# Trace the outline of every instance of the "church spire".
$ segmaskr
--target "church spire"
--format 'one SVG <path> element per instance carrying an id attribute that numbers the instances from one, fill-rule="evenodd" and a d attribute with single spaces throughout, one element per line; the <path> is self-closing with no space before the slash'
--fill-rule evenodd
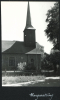
<path id="1" fill-rule="evenodd" d="M 27 14 L 26 25 L 25 29 L 26 28 L 32 27 L 31 23 L 31 19 L 30 12 L 29 1 L 28 2 Z"/>
<path id="2" fill-rule="evenodd" d="M 27 47 L 35 47 L 35 27 L 34 29 L 31 23 L 30 8 L 29 7 L 29 0 L 28 2 L 27 13 L 26 26 L 23 32 L 24 32 L 24 45 Z"/>

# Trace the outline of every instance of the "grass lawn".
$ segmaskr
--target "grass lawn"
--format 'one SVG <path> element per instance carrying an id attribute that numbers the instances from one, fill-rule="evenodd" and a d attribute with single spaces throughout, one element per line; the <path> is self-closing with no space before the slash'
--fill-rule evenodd
<path id="1" fill-rule="evenodd" d="M 34 81 L 39 80 L 44 80 L 45 78 L 45 76 L 41 76 L 37 75 L 39 76 L 3 76 L 2 79 L 2 85 L 7 84 L 14 84 L 24 82 Z"/>
<path id="2" fill-rule="evenodd" d="M 31 86 L 35 87 L 33 86 L 37 87 L 35 86 L 40 87 L 60 87 L 60 77 L 47 77 L 39 75 L 35 76 L 9 76 L 5 75 L 7 76 L 2 76 L 2 86 L 6 85 L 6 86 L 10 85 L 9 86 L 13 85 L 11 86 L 17 86 L 15 85 L 20 86 L 26 86 L 33 87 Z"/>

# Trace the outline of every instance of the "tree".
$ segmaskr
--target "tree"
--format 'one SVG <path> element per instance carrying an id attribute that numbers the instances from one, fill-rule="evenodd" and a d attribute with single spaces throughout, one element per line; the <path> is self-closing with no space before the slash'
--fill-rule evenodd
<path id="1" fill-rule="evenodd" d="M 44 54 L 44 58 L 42 59 L 41 68 L 46 70 L 50 70 L 54 69 L 52 65 L 53 64 L 51 60 L 50 62 L 50 58 L 51 58 L 49 54 L 45 53 Z"/>
<path id="2" fill-rule="evenodd" d="M 60 52 L 53 52 L 55 53 L 51 53 L 49 59 L 50 57 L 50 62 L 53 63 L 55 73 L 57 70 L 57 66 L 55 65 L 59 65 L 60 61 L 59 57 L 60 59 Z"/>
<path id="3" fill-rule="evenodd" d="M 45 32 L 49 41 L 51 41 L 53 43 L 54 49 L 58 49 L 59 51 L 59 2 L 56 2 L 53 7 L 49 10 L 48 11 L 46 15 L 47 15 L 47 17 L 46 21 L 48 24 L 46 29 Z"/>
<path id="4" fill-rule="evenodd" d="M 59 27 L 59 2 L 56 2 L 53 7 L 49 10 L 48 11 L 46 15 L 47 15 L 46 22 L 48 23 L 47 27 L 45 31 L 45 33 L 49 41 L 53 43 L 53 48 L 54 52 L 50 54 L 49 59 L 50 63 L 53 63 L 55 72 L 56 70 L 56 65 L 59 64 L 60 66 L 60 41 L 59 36 L 60 38 Z M 57 51 L 58 49 L 58 53 Z M 48 60 L 48 59 L 47 58 L 47 60 Z"/>

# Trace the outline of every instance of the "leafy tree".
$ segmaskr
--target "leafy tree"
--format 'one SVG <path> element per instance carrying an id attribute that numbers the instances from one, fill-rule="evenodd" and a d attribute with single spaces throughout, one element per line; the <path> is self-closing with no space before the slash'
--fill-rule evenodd
<path id="1" fill-rule="evenodd" d="M 46 70 L 50 70 L 54 69 L 52 65 L 54 64 L 50 61 L 50 55 L 46 53 L 44 55 L 44 59 L 43 59 L 41 64 L 41 68 Z"/>
<path id="2" fill-rule="evenodd" d="M 57 66 L 55 65 L 59 65 L 60 61 L 59 57 L 60 59 L 60 52 L 53 52 L 55 53 L 51 53 L 49 59 L 50 57 L 50 62 L 53 63 L 55 73 L 57 70 Z"/>
<path id="3" fill-rule="evenodd" d="M 60 41 L 59 36 L 60 38 L 59 27 L 59 2 L 56 2 L 53 7 L 49 10 L 48 11 L 46 15 L 47 15 L 46 22 L 48 23 L 47 27 L 45 31 L 45 33 L 49 41 L 53 43 L 53 48 L 54 52 L 50 54 L 49 59 L 50 63 L 53 63 L 55 72 L 56 70 L 56 66 L 57 64 L 60 65 L 60 60 L 59 62 L 60 58 Z M 56 51 L 57 49 L 58 51 L 59 52 Z M 48 59 L 47 58 L 47 60 L 48 60 Z"/>
<path id="4" fill-rule="evenodd" d="M 53 7 L 49 10 L 48 11 L 46 15 L 47 15 L 47 17 L 46 21 L 48 24 L 46 29 L 45 32 L 47 36 L 48 40 L 52 42 L 54 46 L 54 49 L 59 49 L 59 2 L 56 2 Z"/>
<path id="5" fill-rule="evenodd" d="M 41 69 L 50 70 L 54 70 L 55 74 L 59 68 L 60 67 L 57 68 L 57 64 L 59 67 L 60 60 L 59 58 L 60 56 L 60 52 L 52 52 L 54 53 L 49 54 L 51 55 L 45 54 L 46 55 L 42 61 L 41 67 L 43 68 Z M 60 72 L 59 71 L 59 73 L 60 73 Z"/>
<path id="6" fill-rule="evenodd" d="M 54 67 L 54 72 L 56 72 L 57 71 L 57 68 L 56 65 L 60 65 L 60 40 L 59 37 L 60 37 L 60 34 L 59 34 L 59 2 L 56 2 L 52 8 L 48 10 L 48 11 L 46 15 L 47 15 L 46 21 L 48 24 L 47 24 L 47 27 L 45 31 L 45 33 L 49 41 L 53 43 L 53 49 L 52 49 L 54 51 L 53 53 L 50 53 L 50 55 L 46 55 L 46 57 L 43 59 L 43 61 L 42 61 L 42 66 L 44 66 L 44 67 L 47 66 L 47 68 L 49 67 L 50 68 L 52 67 L 53 68 Z M 46 69 L 46 68 L 45 68 Z M 60 73 L 60 72 L 59 73 Z"/>

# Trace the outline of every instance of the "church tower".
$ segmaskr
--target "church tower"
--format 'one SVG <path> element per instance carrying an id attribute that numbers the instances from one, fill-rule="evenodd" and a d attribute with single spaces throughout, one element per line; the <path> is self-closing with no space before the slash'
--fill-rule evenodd
<path id="1" fill-rule="evenodd" d="M 24 30 L 24 43 L 26 47 L 35 47 L 35 30 L 32 25 L 31 22 L 30 9 L 29 4 L 29 0 L 28 2 L 27 15 L 26 22 L 26 26 Z"/>

